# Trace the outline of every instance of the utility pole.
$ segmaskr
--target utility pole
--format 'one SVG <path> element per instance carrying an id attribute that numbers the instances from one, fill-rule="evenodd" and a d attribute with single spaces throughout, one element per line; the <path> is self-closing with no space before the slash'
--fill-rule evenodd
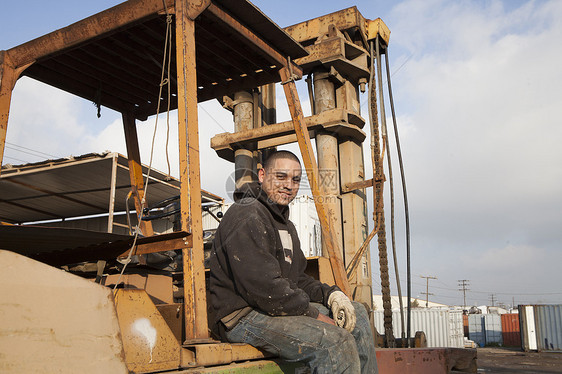
<path id="1" fill-rule="evenodd" d="M 425 278 L 426 280 L 426 292 L 424 293 L 422 292 L 421 294 L 425 294 L 426 296 L 426 308 L 428 308 L 428 301 L 429 295 L 434 295 L 431 293 L 429 293 L 429 280 L 432 279 L 437 279 L 436 277 L 430 276 L 420 276 L 421 278 Z"/>
<path id="2" fill-rule="evenodd" d="M 466 291 L 467 291 L 470 289 L 468 288 L 469 284 L 469 280 L 464 279 L 462 280 L 458 280 L 459 284 L 457 285 L 462 288 L 458 288 L 460 289 L 458 290 L 463 292 L 463 308 L 466 308 Z"/>
<path id="3" fill-rule="evenodd" d="M 494 306 L 495 296 L 494 294 L 490 294 L 491 305 L 492 307 Z"/>

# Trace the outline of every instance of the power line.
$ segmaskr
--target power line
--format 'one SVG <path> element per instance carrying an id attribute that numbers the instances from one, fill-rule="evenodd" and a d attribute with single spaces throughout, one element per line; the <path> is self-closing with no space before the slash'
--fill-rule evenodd
<path id="1" fill-rule="evenodd" d="M 35 153 L 44 156 L 49 157 L 58 158 L 57 156 L 39 151 L 19 145 L 10 142 L 6 142 L 4 143 L 13 147 L 6 147 L 8 148 L 25 153 L 28 153 L 18 149 L 11 148 L 14 147 L 21 148 Z"/>
<path id="2" fill-rule="evenodd" d="M 29 162 L 28 161 L 13 157 L 5 155 L 4 154 L 4 159 L 10 159 L 20 162 L 25 163 Z"/>

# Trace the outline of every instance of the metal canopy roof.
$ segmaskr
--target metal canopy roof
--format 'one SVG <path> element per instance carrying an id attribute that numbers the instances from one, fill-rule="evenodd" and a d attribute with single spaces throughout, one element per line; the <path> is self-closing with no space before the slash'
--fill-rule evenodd
<path id="1" fill-rule="evenodd" d="M 22 74 L 120 112 L 132 113 L 139 120 L 156 113 L 165 41 L 167 18 L 162 0 L 130 0 L 64 28 L 6 51 L 15 67 L 32 63 Z M 203 101 L 266 84 L 280 81 L 278 72 L 280 68 L 279 56 L 303 57 L 309 53 L 247 0 L 214 0 L 208 8 L 196 18 L 196 53 L 198 101 Z M 171 98 L 170 103 L 171 109 L 177 109 L 176 61 L 175 44 L 175 20 L 172 16 Z M 268 48 L 259 48 L 247 34 L 236 32 L 234 24 L 240 24 L 268 44 Z M 169 12 L 173 12 L 175 0 L 165 0 Z M 160 104 L 162 108 L 167 108 L 167 93 Z"/>
<path id="2" fill-rule="evenodd" d="M 68 159 L 48 160 L 40 163 L 3 167 L 0 182 L 0 221 L 12 223 L 21 223 L 109 213 L 113 162 L 116 162 L 114 212 L 121 212 L 125 210 L 125 198 L 130 189 L 130 182 L 128 162 L 125 156 L 117 153 L 107 153 L 105 154 L 89 154 Z M 149 207 L 160 201 L 180 194 L 180 182 L 174 178 L 167 180 L 168 175 L 152 168 L 150 175 L 150 180 L 147 192 L 147 203 Z M 202 190 L 202 203 L 223 202 L 220 197 Z M 143 174 L 146 179 L 147 166 L 143 165 Z M 134 205 L 131 199 L 130 206 L 134 212 Z"/>

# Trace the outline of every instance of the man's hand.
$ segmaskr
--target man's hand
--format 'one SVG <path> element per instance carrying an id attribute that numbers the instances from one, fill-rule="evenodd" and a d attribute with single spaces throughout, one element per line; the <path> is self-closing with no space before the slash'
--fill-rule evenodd
<path id="1" fill-rule="evenodd" d="M 319 313 L 317 318 L 316 319 L 323 322 L 333 325 L 336 325 L 336 322 L 332 319 L 327 316 L 322 314 L 323 313 Z"/>
<path id="2" fill-rule="evenodd" d="M 336 323 L 339 327 L 345 328 L 347 331 L 352 332 L 355 326 L 356 322 L 356 317 L 354 308 L 350 300 L 343 292 L 339 291 L 335 291 L 330 294 L 328 301 L 328 306 L 331 308 L 332 314 Z"/>

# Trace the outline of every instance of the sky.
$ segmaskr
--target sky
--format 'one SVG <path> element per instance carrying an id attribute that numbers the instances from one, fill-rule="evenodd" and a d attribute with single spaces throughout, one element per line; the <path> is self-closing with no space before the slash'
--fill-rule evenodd
<path id="1" fill-rule="evenodd" d="M 462 306 L 463 295 L 458 286 L 458 280 L 468 280 L 467 305 L 506 304 L 562 303 L 562 146 L 562 68 L 562 1 L 409 0 L 401 1 L 364 0 L 350 1 L 275 1 L 261 0 L 254 3 L 276 23 L 283 27 L 355 5 L 366 18 L 382 18 L 391 30 L 389 57 L 398 128 L 405 167 L 411 230 L 412 296 L 425 299 L 426 275 L 438 278 L 429 280 L 430 301 Z M 23 77 L 13 92 L 4 163 L 17 164 L 108 150 L 126 154 L 120 115 L 102 107 L 102 117 L 98 120 L 94 105 Z M 65 0 L 53 2 L 35 1 L 8 2 L 0 14 L 0 49 L 7 49 L 81 19 L 118 3 L 114 1 L 78 2 Z M 218 158 L 208 144 L 214 134 L 233 131 L 232 115 L 213 100 L 199 105 L 200 136 L 203 188 L 226 197 L 226 177 L 232 173 L 232 165 Z M 396 238 L 402 293 L 406 293 L 406 249 L 398 166 L 394 165 L 396 200 Z M 139 124 L 142 161 L 148 163 L 155 120 L 151 118 Z M 154 167 L 167 171 L 164 148 L 166 125 L 165 117 L 158 121 Z M 280 89 L 278 95 L 278 121 L 289 120 L 289 115 Z M 376 251 L 372 254 L 374 291 L 381 292 Z M 177 176 L 177 147 L 171 145 L 172 174 Z M 298 82 L 305 114 L 310 113 L 302 83 Z M 170 145 L 178 143 L 173 124 L 176 117 L 172 114 Z M 363 117 L 367 119 L 367 97 L 360 98 Z M 396 293 L 395 279 L 392 275 L 392 294 Z M 391 217 L 387 195 L 386 216 Z M 370 158 L 367 143 L 365 158 Z M 396 152 L 390 158 L 396 163 Z"/>

